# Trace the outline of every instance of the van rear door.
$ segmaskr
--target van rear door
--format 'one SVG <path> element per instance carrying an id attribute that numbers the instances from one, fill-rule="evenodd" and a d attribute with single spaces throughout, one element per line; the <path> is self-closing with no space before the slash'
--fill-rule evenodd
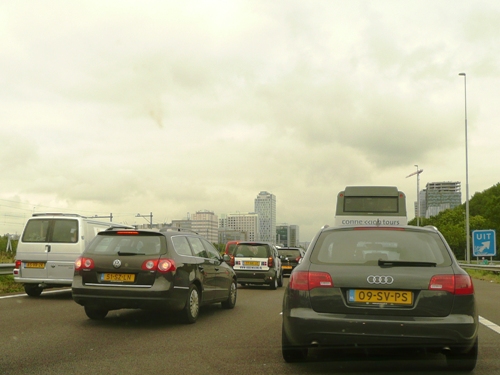
<path id="1" fill-rule="evenodd" d="M 74 263 L 76 259 L 84 250 L 81 235 L 84 231 L 80 227 L 80 221 L 75 218 L 59 218 L 51 220 L 49 241 L 46 246 L 47 256 L 47 278 L 49 282 L 52 281 L 72 280 L 74 271 Z"/>
<path id="2" fill-rule="evenodd" d="M 47 279 L 47 264 L 48 244 L 47 244 L 49 233 L 50 223 L 50 219 L 31 219 L 27 222 L 17 249 L 16 258 L 22 261 L 22 264 L 20 268 L 20 278 L 41 279 Z"/>

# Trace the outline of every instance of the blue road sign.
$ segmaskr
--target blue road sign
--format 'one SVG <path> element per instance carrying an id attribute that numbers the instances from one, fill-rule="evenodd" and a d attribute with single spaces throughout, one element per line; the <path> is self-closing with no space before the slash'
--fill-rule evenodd
<path id="1" fill-rule="evenodd" d="M 473 256 L 496 256 L 496 241 L 495 230 L 476 230 L 472 232 L 473 242 Z"/>

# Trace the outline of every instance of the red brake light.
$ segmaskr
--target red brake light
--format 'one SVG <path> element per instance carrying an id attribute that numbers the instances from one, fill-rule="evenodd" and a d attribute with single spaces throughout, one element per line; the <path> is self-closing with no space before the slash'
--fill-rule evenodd
<path id="1" fill-rule="evenodd" d="M 20 260 L 16 260 L 15 265 L 15 269 L 20 269 L 22 264 L 22 261 Z"/>
<path id="2" fill-rule="evenodd" d="M 233 255 L 228 255 L 230 256 L 230 260 L 229 264 L 232 268 L 234 266 L 235 260 Z"/>
<path id="3" fill-rule="evenodd" d="M 323 272 L 319 272 L 299 271 L 291 274 L 289 284 L 290 289 L 295 290 L 300 290 L 309 291 L 315 288 L 330 288 L 334 286 L 332 279 L 329 273 Z"/>
<path id="4" fill-rule="evenodd" d="M 428 289 L 431 290 L 435 290 L 446 291 L 453 294 L 458 295 L 469 295 L 474 293 L 474 289 L 473 285 L 472 280 L 469 275 L 436 275 L 431 278 Z"/>
<path id="5" fill-rule="evenodd" d="M 145 271 L 157 271 L 161 273 L 165 273 L 175 271 L 176 267 L 175 262 L 171 259 L 151 259 L 143 262 L 141 269 Z"/>
<path id="6" fill-rule="evenodd" d="M 90 258 L 80 257 L 76 259 L 75 264 L 75 271 L 86 270 L 90 270 L 94 268 L 94 261 Z"/>
<path id="7" fill-rule="evenodd" d="M 296 257 L 295 261 L 298 262 L 299 262 L 301 258 L 300 254 L 298 257 Z"/>
<path id="8" fill-rule="evenodd" d="M 269 268 L 273 267 L 273 259 L 274 258 L 270 257 L 268 259 L 268 266 Z"/>
<path id="9" fill-rule="evenodd" d="M 140 233 L 136 231 L 117 231 L 116 233 L 119 235 L 137 235 Z"/>

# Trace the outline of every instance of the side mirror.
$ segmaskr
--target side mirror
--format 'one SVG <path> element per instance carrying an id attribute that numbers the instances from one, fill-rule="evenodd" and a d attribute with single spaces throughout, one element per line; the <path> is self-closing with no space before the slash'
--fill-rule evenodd
<path id="1" fill-rule="evenodd" d="M 224 254 L 222 258 L 224 262 L 225 262 L 229 264 L 231 258 L 230 257 L 228 254 Z"/>

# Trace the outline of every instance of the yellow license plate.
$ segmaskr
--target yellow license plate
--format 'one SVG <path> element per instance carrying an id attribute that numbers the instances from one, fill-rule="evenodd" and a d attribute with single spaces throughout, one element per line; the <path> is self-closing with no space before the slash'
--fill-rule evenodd
<path id="1" fill-rule="evenodd" d="M 292 266 L 282 266 L 283 269 L 292 269 Z"/>
<path id="2" fill-rule="evenodd" d="M 258 261 L 244 261 L 244 265 L 247 266 L 259 266 L 260 264 L 260 262 Z"/>
<path id="3" fill-rule="evenodd" d="M 135 280 L 135 274 L 131 274 L 111 273 L 106 273 L 102 274 L 101 278 L 103 281 L 122 282 L 134 282 Z"/>
<path id="4" fill-rule="evenodd" d="M 29 268 L 44 269 L 45 267 L 45 263 L 43 262 L 29 262 L 25 263 L 25 268 Z"/>
<path id="5" fill-rule="evenodd" d="M 355 290 L 349 290 L 348 297 L 349 302 L 363 303 L 380 304 L 388 304 L 409 305 L 413 305 L 413 293 L 409 291 L 383 290 L 373 290 L 357 289 Z"/>

